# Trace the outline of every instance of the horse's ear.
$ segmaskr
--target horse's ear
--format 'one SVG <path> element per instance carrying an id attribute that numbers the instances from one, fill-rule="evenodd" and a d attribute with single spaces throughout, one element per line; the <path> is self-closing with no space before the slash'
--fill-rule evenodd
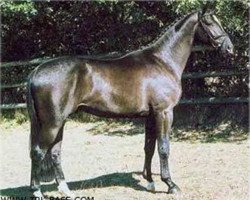
<path id="1" fill-rule="evenodd" d="M 201 16 L 205 14 L 205 13 L 209 11 L 213 11 L 215 9 L 216 5 L 216 1 L 212 0 L 210 0 L 206 1 L 206 2 L 202 7 L 202 9 L 200 13 Z"/>
<path id="2" fill-rule="evenodd" d="M 209 7 L 208 1 L 202 8 L 201 13 L 201 15 L 204 15 L 207 11 Z"/>

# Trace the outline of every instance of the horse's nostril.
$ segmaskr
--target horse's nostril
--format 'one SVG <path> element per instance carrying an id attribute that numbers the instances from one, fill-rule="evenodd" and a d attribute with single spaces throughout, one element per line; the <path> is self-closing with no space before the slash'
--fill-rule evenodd
<path id="1" fill-rule="evenodd" d="M 233 48 L 228 47 L 226 51 L 230 54 L 233 55 L 234 53 L 234 52 Z"/>

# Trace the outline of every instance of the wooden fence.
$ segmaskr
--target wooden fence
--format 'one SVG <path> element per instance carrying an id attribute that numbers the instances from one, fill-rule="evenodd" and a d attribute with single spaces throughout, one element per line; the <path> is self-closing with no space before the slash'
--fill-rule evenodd
<path id="1" fill-rule="evenodd" d="M 180 104 L 217 104 L 238 103 L 247 103 L 249 102 L 249 98 L 245 97 L 209 97 L 211 98 L 207 98 L 185 99 L 181 99 L 179 103 Z M 208 77 L 219 77 L 234 76 L 245 75 L 249 72 L 245 71 L 228 71 L 220 72 L 212 71 L 214 72 L 192 73 L 187 73 L 183 74 L 182 78 L 185 79 L 196 79 Z M 31 66 L 38 65 L 48 60 L 50 58 L 44 58 L 42 59 L 35 59 L 31 61 L 21 62 L 23 61 L 14 62 L 2 63 L 1 65 L 1 69 L 5 68 L 16 67 Z M 0 105 L 0 109 L 11 109 L 26 108 L 26 103 L 16 103 L 14 104 L 2 104 Z M 17 88 L 26 87 L 26 83 L 24 80 L 23 82 L 15 84 L 1 84 L 1 90 L 4 89 Z M 208 50 L 214 50 L 210 47 L 202 46 L 195 46 L 192 51 L 194 52 Z"/>

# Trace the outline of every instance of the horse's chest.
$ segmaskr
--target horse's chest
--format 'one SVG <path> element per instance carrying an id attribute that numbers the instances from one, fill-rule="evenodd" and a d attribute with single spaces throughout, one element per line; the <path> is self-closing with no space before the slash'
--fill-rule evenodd
<path id="1" fill-rule="evenodd" d="M 151 104 L 159 104 L 167 106 L 171 105 L 172 106 L 176 105 L 178 102 L 181 95 L 181 85 L 175 81 L 171 79 L 163 77 L 160 77 L 155 79 L 150 82 L 148 88 Z"/>

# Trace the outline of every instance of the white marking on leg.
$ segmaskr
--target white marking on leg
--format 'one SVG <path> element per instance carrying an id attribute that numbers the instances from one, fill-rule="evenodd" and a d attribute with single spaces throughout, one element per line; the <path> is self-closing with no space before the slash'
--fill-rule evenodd
<path id="1" fill-rule="evenodd" d="M 150 191 L 154 192 L 155 190 L 155 186 L 154 182 L 148 182 L 147 189 L 149 191 Z"/>
<path id="2" fill-rule="evenodd" d="M 44 197 L 40 189 L 38 190 L 37 190 L 33 192 L 33 196 L 39 198 L 39 200 L 42 200 Z"/>
<path id="3" fill-rule="evenodd" d="M 66 182 L 64 181 L 63 181 L 59 183 L 58 187 L 58 191 L 63 195 L 67 197 L 70 197 L 71 199 L 75 199 L 75 195 L 70 191 Z"/>

